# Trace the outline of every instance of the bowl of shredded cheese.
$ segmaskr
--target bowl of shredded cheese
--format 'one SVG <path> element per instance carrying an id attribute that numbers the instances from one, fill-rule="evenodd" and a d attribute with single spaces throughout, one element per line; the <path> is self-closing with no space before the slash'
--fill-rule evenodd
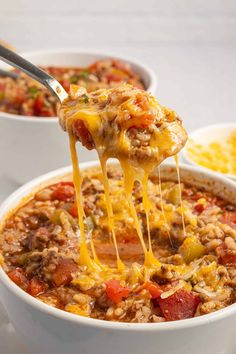
<path id="1" fill-rule="evenodd" d="M 217 173 L 223 174 L 232 179 L 236 180 L 236 123 L 224 123 L 220 124 L 206 126 L 197 130 L 196 130 L 189 135 L 189 139 L 183 151 L 183 156 L 186 162 L 199 166 L 205 169 L 209 169 Z"/>

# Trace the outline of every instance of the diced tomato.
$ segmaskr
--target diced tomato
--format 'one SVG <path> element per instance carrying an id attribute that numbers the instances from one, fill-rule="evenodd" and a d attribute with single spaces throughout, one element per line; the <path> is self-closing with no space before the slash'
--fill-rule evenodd
<path id="1" fill-rule="evenodd" d="M 202 204 L 197 204 L 194 206 L 194 210 L 199 214 L 201 214 L 205 209 L 204 205 Z"/>
<path id="2" fill-rule="evenodd" d="M 127 123 L 130 128 L 132 127 L 143 128 L 147 127 L 153 123 L 155 119 L 155 116 L 152 114 L 147 114 L 133 118 L 130 119 Z"/>
<path id="3" fill-rule="evenodd" d="M 52 192 L 51 199 L 54 200 L 67 201 L 74 197 L 75 193 L 75 189 L 74 188 L 70 183 L 71 182 L 64 182 L 60 183 L 59 183 L 56 189 Z"/>
<path id="4" fill-rule="evenodd" d="M 163 315 L 167 321 L 171 321 L 185 319 L 193 317 L 197 308 L 198 304 L 200 303 L 200 299 L 199 296 L 194 294 L 194 293 L 181 289 L 180 289 L 172 295 L 164 299 L 159 299 L 158 303 L 161 309 Z"/>
<path id="5" fill-rule="evenodd" d="M 34 113 L 34 115 L 38 116 L 47 117 L 55 116 L 54 109 L 52 106 L 46 106 L 45 101 L 46 100 L 43 96 L 43 95 L 38 94 L 36 98 L 33 105 Z"/>
<path id="6" fill-rule="evenodd" d="M 69 213 L 74 217 L 78 217 L 78 213 L 77 204 L 75 203 L 73 203 L 69 210 Z"/>
<path id="7" fill-rule="evenodd" d="M 236 229 L 236 212 L 234 211 L 226 211 L 222 217 L 221 218 L 221 222 L 227 224 L 233 228 Z"/>
<path id="8" fill-rule="evenodd" d="M 95 147 L 93 139 L 89 131 L 82 120 L 76 120 L 73 126 L 73 130 L 76 137 L 81 141 L 82 145 L 86 147 L 88 150 L 92 150 Z"/>
<path id="9" fill-rule="evenodd" d="M 45 291 L 46 288 L 44 283 L 35 277 L 33 277 L 30 281 L 27 290 L 27 292 L 31 295 L 35 297 L 41 294 Z"/>
<path id="10" fill-rule="evenodd" d="M 235 264 L 236 262 L 236 251 L 234 250 L 228 249 L 226 244 L 224 243 L 226 242 L 222 242 L 216 249 L 216 253 L 221 262 L 222 263 L 226 265 Z"/>
<path id="11" fill-rule="evenodd" d="M 159 298 L 163 291 L 158 285 L 158 284 L 151 282 L 145 282 L 143 286 L 144 289 L 148 290 L 150 294 L 152 299 L 156 299 Z"/>
<path id="12" fill-rule="evenodd" d="M 28 285 L 28 280 L 24 272 L 21 268 L 16 268 L 9 272 L 8 273 L 9 278 L 16 284 L 24 289 L 26 289 Z"/>
<path id="13" fill-rule="evenodd" d="M 120 281 L 111 279 L 112 280 L 107 281 L 106 284 L 106 291 L 107 297 L 113 301 L 114 303 L 118 304 L 123 298 L 127 298 L 131 290 L 127 287 L 123 287 L 120 283 Z"/>
<path id="14" fill-rule="evenodd" d="M 35 100 L 34 103 L 34 111 L 36 116 L 41 114 L 41 111 L 43 107 L 44 101 L 44 99 L 42 95 L 38 95 Z"/>
<path id="15" fill-rule="evenodd" d="M 140 126 L 143 127 L 147 127 L 153 123 L 155 119 L 155 115 L 151 114 L 147 114 L 143 115 L 140 119 Z"/>
<path id="16" fill-rule="evenodd" d="M 55 272 L 53 274 L 52 279 L 56 286 L 67 285 L 71 282 L 72 278 L 72 274 L 76 272 L 78 268 L 78 267 L 73 260 L 69 259 L 61 259 L 59 263 L 56 268 Z"/>
<path id="17" fill-rule="evenodd" d="M 69 92 L 70 88 L 70 80 L 65 80 L 64 78 L 64 80 L 60 82 L 66 91 Z"/>

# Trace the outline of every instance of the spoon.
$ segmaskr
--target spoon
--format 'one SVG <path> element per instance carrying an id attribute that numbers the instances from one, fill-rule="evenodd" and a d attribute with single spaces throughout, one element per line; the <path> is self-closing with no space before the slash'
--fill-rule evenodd
<path id="1" fill-rule="evenodd" d="M 19 69 L 24 72 L 31 77 L 45 86 L 58 98 L 61 103 L 68 97 L 67 93 L 59 82 L 54 78 L 41 69 L 22 57 L 14 52 L 1 45 L 0 46 L 0 59 L 8 64 L 12 65 L 14 67 Z"/>
<path id="2" fill-rule="evenodd" d="M 15 72 L 6 70 L 0 69 L 0 76 L 3 77 L 9 77 L 15 80 L 16 79 L 20 76 L 16 73 Z"/>

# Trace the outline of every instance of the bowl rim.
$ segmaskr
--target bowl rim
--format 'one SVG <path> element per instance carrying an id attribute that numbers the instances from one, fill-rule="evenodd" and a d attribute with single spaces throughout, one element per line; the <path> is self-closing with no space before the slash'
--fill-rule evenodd
<path id="1" fill-rule="evenodd" d="M 157 83 L 158 81 L 157 76 L 153 70 L 146 64 L 132 56 L 124 56 L 119 54 L 114 51 L 107 51 L 92 49 L 79 49 L 75 47 L 69 47 L 67 48 L 60 48 L 46 49 L 20 52 L 19 54 L 26 58 L 26 59 L 32 56 L 45 55 L 52 54 L 68 54 L 68 55 L 72 54 L 93 55 L 103 56 L 105 58 L 113 58 L 118 59 L 124 62 L 127 62 L 132 65 L 137 65 L 144 72 L 145 72 L 150 82 L 147 91 L 154 93 L 157 87 Z M 0 112 L 0 118 L 4 116 L 9 119 L 15 120 L 15 119 L 26 122 L 40 123 L 42 122 L 48 124 L 55 124 L 58 118 L 57 116 L 51 117 L 47 117 L 29 116 L 13 114 L 5 112 Z"/>
<path id="2" fill-rule="evenodd" d="M 231 315 L 236 315 L 236 303 L 215 312 L 194 318 L 187 319 L 170 322 L 158 323 L 133 323 L 115 322 L 89 318 L 84 317 L 61 310 L 41 302 L 24 291 L 13 282 L 10 279 L 4 271 L 2 267 L 0 267 L 0 281 L 6 288 L 25 303 L 30 306 L 46 314 L 59 319 L 95 328 L 100 328 L 112 330 L 127 331 L 143 331 L 147 332 L 158 331 L 169 331 L 178 330 L 191 327 L 196 327 L 221 320 Z M 68 166 L 50 172 L 34 179 L 20 187 L 7 198 L 0 206 L 0 217 L 2 222 L 13 207 L 12 205 L 16 199 L 21 199 L 37 189 L 41 185 L 55 178 L 65 176 L 72 171 L 72 166 Z M 232 188 L 236 189 L 236 183 L 220 175 L 207 171 L 203 172 L 207 177 Z M 201 172 L 201 169 L 185 164 L 181 164 L 180 168 L 191 173 L 197 173 Z M 81 169 L 99 166 L 99 161 L 97 160 L 81 163 Z M 174 163 L 164 163 L 162 167 L 173 167 Z M 111 163 L 117 163 L 117 161 L 112 161 Z"/>
<path id="3" fill-rule="evenodd" d="M 218 172 L 204 166 L 202 166 L 194 161 L 190 158 L 187 151 L 188 143 L 187 141 L 187 143 L 184 147 L 181 153 L 185 162 L 189 164 L 197 167 L 201 169 L 206 172 L 210 171 L 218 175 L 228 178 L 235 181 L 236 179 L 236 174 L 231 174 Z M 189 133 L 189 139 L 194 139 L 194 135 L 213 128 L 214 129 L 221 129 L 225 127 L 229 128 L 232 127 L 236 129 L 236 123 L 232 122 L 227 122 L 225 123 L 220 123 L 207 125 L 194 130 Z"/>

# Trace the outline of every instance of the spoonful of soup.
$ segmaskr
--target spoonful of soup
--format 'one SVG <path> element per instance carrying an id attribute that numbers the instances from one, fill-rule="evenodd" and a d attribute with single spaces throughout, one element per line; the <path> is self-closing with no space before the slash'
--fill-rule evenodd
<path id="1" fill-rule="evenodd" d="M 145 170 L 151 170 L 158 165 L 165 159 L 179 152 L 186 142 L 187 135 L 182 125 L 181 120 L 175 112 L 165 107 L 161 106 L 158 102 L 150 93 L 127 84 L 125 84 L 109 89 L 102 89 L 88 93 L 85 88 L 74 86 L 71 87 L 71 95 L 62 104 L 60 110 L 60 122 L 64 130 L 73 132 L 76 138 L 88 149 L 97 149 L 100 158 L 106 159 L 110 158 L 117 158 L 123 164 L 127 163 L 134 168 L 141 167 Z"/>

